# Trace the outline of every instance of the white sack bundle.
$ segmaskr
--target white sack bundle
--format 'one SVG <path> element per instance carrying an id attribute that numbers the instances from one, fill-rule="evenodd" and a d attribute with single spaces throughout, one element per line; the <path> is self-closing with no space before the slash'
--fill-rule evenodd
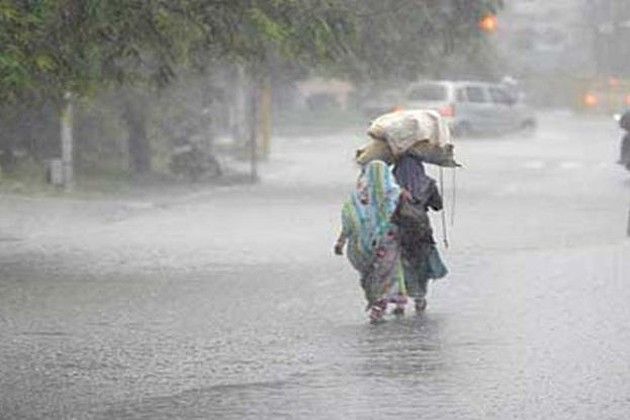
<path id="1" fill-rule="evenodd" d="M 382 115 L 373 121 L 368 130 L 368 134 L 372 137 L 372 141 L 357 151 L 357 163 L 362 165 L 376 159 L 391 162 L 395 161 L 397 157 L 407 152 L 420 156 L 425 162 L 441 166 L 450 167 L 460 166 L 454 159 L 453 146 L 450 142 L 451 138 L 448 126 L 439 113 L 429 110 L 408 110 L 394 112 Z"/>
<path id="2" fill-rule="evenodd" d="M 450 143 L 451 139 L 449 127 L 438 112 L 431 110 L 405 110 L 385 114 L 375 119 L 371 124 L 368 130 L 368 135 L 374 139 L 386 141 L 396 156 L 404 153 L 411 148 L 418 142 L 428 142 L 430 145 L 442 147 Z"/>

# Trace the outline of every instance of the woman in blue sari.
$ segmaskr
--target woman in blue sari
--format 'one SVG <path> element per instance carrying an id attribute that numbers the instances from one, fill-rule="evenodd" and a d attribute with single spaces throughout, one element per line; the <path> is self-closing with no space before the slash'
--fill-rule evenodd
<path id="1" fill-rule="evenodd" d="M 403 308 L 407 300 L 401 260 L 401 248 L 398 227 L 392 223 L 391 218 L 397 208 L 401 190 L 395 180 L 390 168 L 383 161 L 372 161 L 364 166 L 356 187 L 345 203 L 342 210 L 342 231 L 335 246 L 335 253 L 341 256 L 345 245 L 348 259 L 352 265 L 360 274 L 360 282 L 365 294 L 371 322 L 377 322 L 381 320 L 387 309 L 389 302 Z"/>

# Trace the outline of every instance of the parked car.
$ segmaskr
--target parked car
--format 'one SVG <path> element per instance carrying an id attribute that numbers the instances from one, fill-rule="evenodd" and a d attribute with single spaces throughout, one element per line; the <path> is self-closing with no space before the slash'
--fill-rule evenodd
<path id="1" fill-rule="evenodd" d="M 423 81 L 412 84 L 407 90 L 403 104 L 406 109 L 430 109 L 437 110 L 447 121 L 453 132 L 457 136 L 465 136 L 483 134 L 502 134 L 519 130 L 533 130 L 536 126 L 536 118 L 532 109 L 524 103 L 523 96 L 509 86 L 502 84 L 471 81 Z"/>

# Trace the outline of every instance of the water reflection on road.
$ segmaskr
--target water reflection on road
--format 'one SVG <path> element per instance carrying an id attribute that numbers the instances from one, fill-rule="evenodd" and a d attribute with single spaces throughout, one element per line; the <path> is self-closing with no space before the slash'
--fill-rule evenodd
<path id="1" fill-rule="evenodd" d="M 176 411 L 181 418 L 314 418 L 346 419 L 366 417 L 393 418 L 401 414 L 411 415 L 429 407 L 422 402 L 432 400 L 432 415 L 436 415 L 435 398 L 441 399 L 444 408 L 449 412 L 454 402 L 446 381 L 448 365 L 444 360 L 440 338 L 440 316 L 425 315 L 420 317 L 410 316 L 374 326 L 365 323 L 333 327 L 316 344 L 316 355 L 284 379 L 222 385 L 185 391 L 181 394 L 143 400 L 136 403 L 127 401 L 120 407 L 113 407 L 97 414 L 96 418 L 168 418 Z"/>
<path id="2" fill-rule="evenodd" d="M 16 196 L 0 205 L 0 419 L 60 419 L 359 419 L 626 419 L 630 410 L 630 363 L 626 354 L 630 346 L 630 244 L 625 236 L 628 182 L 613 163 L 618 139 L 607 122 L 548 115 L 535 138 L 476 139 L 459 143 L 456 149 L 467 166 L 460 172 L 456 226 L 451 231 L 452 249 L 442 251 L 452 273 L 431 285 L 428 312 L 419 318 L 412 314 L 374 326 L 368 324 L 357 276 L 344 259 L 333 257 L 331 247 L 339 226 L 339 208 L 357 173 L 350 163 L 353 148 L 344 136 L 288 140 L 276 145 L 281 164 L 268 168 L 268 184 L 211 191 L 163 206 L 149 206 L 137 211 L 125 204 L 54 200 L 26 201 Z"/>

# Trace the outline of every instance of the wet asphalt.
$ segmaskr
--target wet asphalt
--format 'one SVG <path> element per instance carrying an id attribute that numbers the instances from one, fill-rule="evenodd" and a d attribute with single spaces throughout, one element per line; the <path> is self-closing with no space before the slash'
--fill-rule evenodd
<path id="1" fill-rule="evenodd" d="M 438 214 L 432 219 L 450 275 L 430 285 L 428 312 L 369 325 L 357 277 L 345 259 L 331 255 L 341 204 L 357 173 L 351 162 L 354 148 L 365 140 L 360 129 L 327 136 L 277 138 L 270 161 L 261 165 L 261 182 L 256 185 L 201 185 L 122 197 L 56 198 L 0 194 L 0 419 L 601 419 L 630 418 L 630 239 L 625 235 L 630 201 L 630 174 L 614 163 L 621 135 L 612 121 L 602 118 L 579 118 L 563 113 L 543 113 L 538 134 L 459 140 L 455 149 L 464 169 L 445 172 L 446 230 Z M 440 172 L 431 167 L 430 173 L 439 180 Z M 450 247 L 442 245 L 445 230 Z"/>

